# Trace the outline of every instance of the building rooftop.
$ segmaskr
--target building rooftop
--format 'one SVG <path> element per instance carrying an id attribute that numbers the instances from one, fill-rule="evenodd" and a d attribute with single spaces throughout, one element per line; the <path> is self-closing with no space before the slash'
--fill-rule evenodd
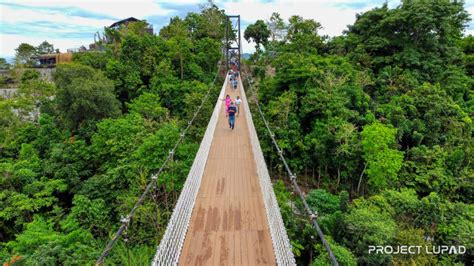
<path id="1" fill-rule="evenodd" d="M 129 18 L 124 19 L 116 22 L 111 25 L 110 24 L 110 28 L 113 28 L 121 25 L 124 24 L 132 22 L 142 21 L 133 17 L 129 17 Z"/>

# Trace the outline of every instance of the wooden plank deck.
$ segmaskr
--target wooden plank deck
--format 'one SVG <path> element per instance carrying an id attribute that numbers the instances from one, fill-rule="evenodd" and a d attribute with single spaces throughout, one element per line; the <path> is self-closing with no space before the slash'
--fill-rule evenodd
<path id="1" fill-rule="evenodd" d="M 213 140 L 192 215 L 190 224 L 181 254 L 179 264 L 184 265 L 272 265 L 276 264 L 261 191 L 250 141 L 245 110 L 241 110 L 239 117 L 236 117 L 235 130 L 230 130 L 223 106 L 214 135 Z M 225 95 L 229 94 L 233 100 L 240 94 L 240 87 L 235 93 L 228 84 Z"/>

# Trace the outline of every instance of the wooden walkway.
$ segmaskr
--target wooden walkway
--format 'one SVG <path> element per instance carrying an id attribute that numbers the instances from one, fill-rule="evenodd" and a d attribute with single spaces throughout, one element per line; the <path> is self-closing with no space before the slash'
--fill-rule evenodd
<path id="1" fill-rule="evenodd" d="M 180 257 L 179 265 L 251 265 L 276 264 L 261 191 L 250 141 L 245 110 L 241 110 L 240 115 L 236 119 L 235 130 L 230 129 L 225 115 L 224 106 L 222 108 L 207 161 L 188 230 Z M 240 93 L 240 88 L 234 93 L 229 85 L 225 90 L 234 100 Z"/>

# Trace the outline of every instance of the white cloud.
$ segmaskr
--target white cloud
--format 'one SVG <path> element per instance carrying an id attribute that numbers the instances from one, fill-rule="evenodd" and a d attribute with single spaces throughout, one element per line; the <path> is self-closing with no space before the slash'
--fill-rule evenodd
<path id="1" fill-rule="evenodd" d="M 5 21 L 9 23 L 33 22 L 38 21 L 45 21 L 53 23 L 59 26 L 66 24 L 72 24 L 78 26 L 88 26 L 98 28 L 103 27 L 110 24 L 114 22 L 114 20 L 106 19 L 99 19 L 83 17 L 75 16 L 69 16 L 62 14 L 57 13 L 53 13 L 42 10 L 37 10 L 17 9 L 7 6 L 2 6 L 2 21 Z"/>
<path id="2" fill-rule="evenodd" d="M 153 16 L 151 15 L 162 16 L 169 15 L 173 10 L 163 8 L 160 4 L 152 0 L 123 1 L 109 0 L 98 0 L 100 1 L 86 0 L 79 1 L 75 0 L 44 0 L 36 2 L 32 2 L 31 0 L 18 0 L 13 3 L 26 6 L 46 8 L 49 7 L 53 8 L 64 7 L 64 8 L 71 7 L 77 8 L 98 14 L 102 14 L 118 18 L 127 18 L 133 16 L 138 18 L 142 17 Z"/>
<path id="3" fill-rule="evenodd" d="M 60 49 L 61 52 L 66 52 L 67 49 L 72 48 L 77 48 L 83 45 L 87 47 L 91 43 L 93 42 L 93 38 L 85 39 L 73 39 L 55 38 L 39 37 L 35 37 L 13 34 L 2 34 L 0 37 L 0 57 L 10 57 L 14 54 L 14 50 L 22 43 L 28 43 L 32 45 L 36 46 L 46 40 L 54 45 L 54 47 Z"/>
<path id="4" fill-rule="evenodd" d="M 68 48 L 78 47 L 81 45 L 87 45 L 93 41 L 93 36 L 96 31 L 102 32 L 104 26 L 108 26 L 117 20 L 104 18 L 100 18 L 101 14 L 105 17 L 115 17 L 121 19 L 133 16 L 139 18 L 144 18 L 150 16 L 169 16 L 174 10 L 162 8 L 159 4 L 151 0 L 143 0 L 131 2 L 122 2 L 110 0 L 92 1 L 88 0 L 80 1 L 60 0 L 62 1 L 49 0 L 36 2 L 17 0 L 11 4 L 23 6 L 19 7 L 0 4 L 0 25 L 4 23 L 20 25 L 30 23 L 32 32 L 20 32 L 14 27 L 8 28 L 8 34 L 2 34 L 0 37 L 0 56 L 7 57 L 14 55 L 14 48 L 17 48 L 19 44 L 24 42 L 36 45 L 46 40 L 54 45 L 64 51 Z M 59 8 L 70 8 L 79 9 L 85 12 L 83 16 L 62 14 Z M 91 38 L 85 39 L 79 39 L 77 37 L 67 37 L 67 33 L 78 33 L 87 34 L 88 30 Z M 63 39 L 56 36 L 61 35 L 66 36 Z M 94 14 L 94 16 L 89 16 L 88 12 Z M 42 23 L 34 23 L 38 21 Z"/>
<path id="5" fill-rule="evenodd" d="M 182 4 L 196 4 L 207 3 L 207 1 L 197 0 L 172 0 L 174 1 L 166 0 L 156 0 L 155 2 L 161 3 L 165 3 Z"/>
<path id="6" fill-rule="evenodd" d="M 25 42 L 33 45 L 37 45 L 46 40 L 51 43 L 64 52 L 68 48 L 78 47 L 81 45 L 87 45 L 93 41 L 93 36 L 94 32 L 102 30 L 104 26 L 110 25 L 115 20 L 90 18 L 77 16 L 68 16 L 55 12 L 48 12 L 48 10 L 29 9 L 16 9 L 8 6 L 0 5 L 1 13 L 1 23 L 8 23 L 9 28 L 2 29 L 7 32 L 0 35 L 0 56 L 7 57 L 14 55 L 14 50 L 20 44 Z M 90 30 L 90 38 L 86 39 L 81 39 L 71 35 L 77 33 L 85 33 Z M 11 28 L 10 24 L 19 26 Z M 60 39 L 59 36 L 67 36 Z"/>
<path id="7" fill-rule="evenodd" d="M 323 28 L 319 34 L 333 36 L 341 35 L 348 25 L 353 24 L 355 20 L 356 13 L 362 12 L 381 4 L 386 1 L 382 0 L 373 2 L 363 8 L 357 9 L 350 9 L 347 7 L 338 6 L 338 3 L 348 3 L 348 0 L 320 0 L 318 1 L 279 1 L 266 3 L 251 1 L 221 3 L 227 14 L 240 14 L 242 20 L 252 23 L 259 19 L 266 21 L 270 18 L 273 12 L 278 12 L 285 21 L 293 15 L 298 15 L 308 19 L 313 19 L 321 23 Z M 242 39 L 243 52 L 254 52 L 254 45 L 249 43 Z M 242 28 L 242 36 L 244 30 Z"/>

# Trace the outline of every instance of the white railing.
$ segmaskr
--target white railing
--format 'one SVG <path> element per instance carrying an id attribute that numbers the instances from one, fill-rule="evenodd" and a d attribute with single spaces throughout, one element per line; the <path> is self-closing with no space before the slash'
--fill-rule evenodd
<path id="1" fill-rule="evenodd" d="M 243 86 L 241 79 L 238 80 L 242 89 L 242 100 L 245 110 L 249 131 L 252 149 L 256 164 L 257 171 L 264 200 L 264 203 L 269 227 L 272 240 L 273 248 L 277 264 L 280 265 L 296 265 L 296 263 L 292 251 L 292 247 L 287 234 L 273 188 L 266 164 L 263 155 L 260 144 L 253 121 L 246 95 Z"/>
<path id="2" fill-rule="evenodd" d="M 221 91 L 203 139 L 184 186 L 167 227 L 165 234 L 158 247 L 151 265 L 177 265 L 179 261 L 180 256 L 193 211 L 210 149 L 222 104 L 220 99 L 223 99 L 228 79 L 226 78 Z M 275 256 L 278 265 L 296 265 L 290 242 L 287 235 L 273 189 L 273 188 L 260 145 L 241 80 L 239 80 L 242 91 L 242 98 L 247 120 L 252 148 L 255 161 L 261 189 L 264 200 L 264 204 Z"/>
<path id="3" fill-rule="evenodd" d="M 227 78 L 226 78 L 217 101 L 199 149 L 185 183 L 165 232 L 151 265 L 178 265 L 179 259 L 191 218 L 192 212 L 194 208 L 196 199 L 201 183 L 202 178 L 210 149 L 218 119 L 221 110 L 222 102 L 220 99 L 224 98 L 225 90 L 227 86 Z"/>

